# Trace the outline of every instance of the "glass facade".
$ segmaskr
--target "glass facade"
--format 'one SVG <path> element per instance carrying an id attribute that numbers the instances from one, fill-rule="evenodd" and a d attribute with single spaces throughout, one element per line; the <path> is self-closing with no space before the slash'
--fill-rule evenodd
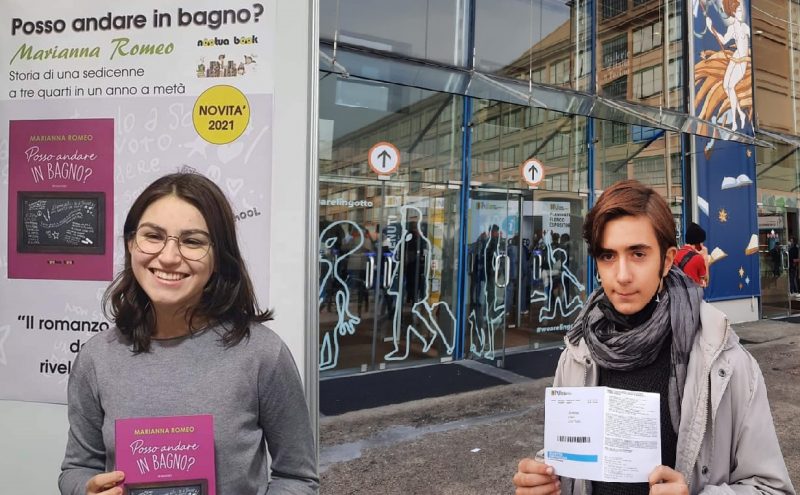
<path id="1" fill-rule="evenodd" d="M 321 1 L 320 153 L 320 370 L 327 376 L 456 359 L 478 359 L 502 366 L 505 354 L 558 345 L 596 283 L 582 236 L 583 218 L 602 190 L 619 180 L 633 178 L 651 185 L 669 201 L 679 233 L 691 215 L 692 158 L 681 119 L 688 121 L 687 46 L 683 0 L 517 1 L 420 1 L 406 2 L 325 0 Z M 771 16 L 789 16 L 799 8 L 793 0 L 785 0 L 783 10 L 753 2 L 755 79 L 760 108 L 781 108 L 760 118 L 761 129 L 770 129 L 772 147 L 758 148 L 759 225 L 783 222 L 777 236 L 797 235 L 798 163 L 797 149 L 798 89 L 797 25 L 789 23 L 778 32 Z M 773 311 L 764 283 L 763 316 L 791 309 L 787 261 L 781 261 L 785 277 L 776 277 L 778 309 Z M 397 152 L 396 168 L 383 176 L 374 162 L 396 159 L 372 152 L 388 144 Z M 768 276 L 770 228 L 763 240 L 762 281 Z M 758 32 L 760 13 L 772 23 L 773 37 Z M 760 52 L 782 53 L 784 64 Z M 791 95 L 791 112 L 778 96 Z M 759 57 L 770 65 L 760 76 Z"/>
<path id="2" fill-rule="evenodd" d="M 755 91 L 758 125 L 763 137 L 770 142 L 773 148 L 756 148 L 756 167 L 759 257 L 762 286 L 761 311 L 763 317 L 774 317 L 800 313 L 800 303 L 795 296 L 800 290 L 800 282 L 797 278 L 797 265 L 789 254 L 791 239 L 797 239 L 800 232 L 800 218 L 798 214 L 798 201 L 800 195 L 800 86 L 800 3 L 794 0 L 782 0 L 776 1 L 754 0 L 752 6 L 752 44 Z"/>
<path id="3" fill-rule="evenodd" d="M 357 82 L 321 73 L 320 96 L 320 370 L 379 370 L 398 361 L 406 363 L 452 356 L 455 336 L 457 283 L 460 200 L 458 190 L 449 185 L 461 179 L 462 97 L 388 84 Z M 401 164 L 391 180 L 382 180 L 366 163 L 371 148 L 378 142 L 391 142 L 399 151 Z M 358 96 L 364 93 L 350 85 L 369 85 L 377 97 L 366 102 Z"/>

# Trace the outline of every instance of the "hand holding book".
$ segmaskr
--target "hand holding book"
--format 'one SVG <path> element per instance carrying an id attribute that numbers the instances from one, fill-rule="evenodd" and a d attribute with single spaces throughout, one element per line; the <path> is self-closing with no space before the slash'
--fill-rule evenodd
<path id="1" fill-rule="evenodd" d="M 99 474 L 94 476 L 87 481 L 86 491 L 86 495 L 96 495 L 110 493 L 116 493 L 110 490 L 119 486 L 124 480 L 124 473 L 121 471 L 114 471 Z M 122 488 L 120 487 L 117 493 L 122 494 Z"/>

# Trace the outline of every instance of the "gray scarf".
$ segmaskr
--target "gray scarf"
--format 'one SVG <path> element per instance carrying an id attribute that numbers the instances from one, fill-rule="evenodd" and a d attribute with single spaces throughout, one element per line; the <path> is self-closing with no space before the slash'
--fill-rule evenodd
<path id="1" fill-rule="evenodd" d="M 568 341 L 575 346 L 583 338 L 595 362 L 602 368 L 622 371 L 636 369 L 654 362 L 667 337 L 672 333 L 671 352 L 671 366 L 669 384 L 669 408 L 674 430 L 678 431 L 680 420 L 680 405 L 682 400 L 690 351 L 697 331 L 700 327 L 700 308 L 703 290 L 680 270 L 672 266 L 664 280 L 664 288 L 659 295 L 660 300 L 649 319 L 629 330 L 619 329 L 607 319 L 598 306 L 598 302 L 606 296 L 600 287 L 591 294 L 585 306 L 567 334 Z"/>

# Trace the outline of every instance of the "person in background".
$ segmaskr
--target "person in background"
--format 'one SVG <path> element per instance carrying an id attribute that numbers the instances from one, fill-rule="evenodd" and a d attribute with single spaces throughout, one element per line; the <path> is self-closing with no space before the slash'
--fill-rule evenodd
<path id="1" fill-rule="evenodd" d="M 264 494 L 268 493 L 317 494 L 319 485 L 314 437 L 300 377 L 290 351 L 278 335 L 261 323 L 272 320 L 272 311 L 260 311 L 237 241 L 233 212 L 222 191 L 210 180 L 196 173 L 177 173 L 161 177 L 147 187 L 132 204 L 124 223 L 124 267 L 106 291 L 103 309 L 116 326 L 89 340 L 76 358 L 68 383 L 68 440 L 58 484 L 62 495 L 122 495 L 125 473 L 115 470 L 114 424 L 118 418 L 213 414 L 217 495 Z"/>
<path id="2" fill-rule="evenodd" d="M 507 263 L 509 263 L 509 278 L 506 282 L 504 305 L 509 319 L 507 323 L 509 327 L 517 326 L 515 317 L 518 303 L 517 291 L 519 287 L 519 262 L 520 258 L 519 247 L 519 234 L 515 234 L 506 244 Z"/>
<path id="3" fill-rule="evenodd" d="M 561 235 L 560 242 L 560 248 L 564 250 L 565 256 L 562 265 L 562 272 L 571 272 L 572 267 L 570 263 L 572 260 L 572 242 L 569 233 L 565 233 Z M 564 282 L 563 287 L 564 295 L 563 297 L 565 301 L 569 301 L 571 299 L 573 287 L 571 281 L 568 279 L 564 280 L 564 277 L 561 278 Z"/>
<path id="4" fill-rule="evenodd" d="M 798 257 L 800 253 L 798 249 L 797 239 L 792 235 L 789 239 L 788 256 L 789 268 L 790 290 L 791 295 L 799 292 L 798 289 Z"/>
<path id="5" fill-rule="evenodd" d="M 677 251 L 675 226 L 669 206 L 655 190 L 634 180 L 619 182 L 604 191 L 585 219 L 583 235 L 595 260 L 602 285 L 592 293 L 565 338 L 565 348 L 560 357 L 554 380 L 555 387 L 602 386 L 660 394 L 661 465 L 653 468 L 647 483 L 608 483 L 559 477 L 555 467 L 545 464 L 542 458 L 521 460 L 513 480 L 517 495 L 598 495 L 795 494 L 775 432 L 763 377 L 755 359 L 745 350 L 722 312 L 702 300 L 702 289 L 672 264 Z"/>
<path id="6" fill-rule="evenodd" d="M 678 250 L 675 256 L 674 265 L 680 269 L 696 283 L 704 288 L 708 286 L 709 262 L 709 257 L 707 248 L 704 244 L 706 237 L 706 233 L 698 224 L 691 222 L 687 229 L 685 237 L 686 244 Z"/>

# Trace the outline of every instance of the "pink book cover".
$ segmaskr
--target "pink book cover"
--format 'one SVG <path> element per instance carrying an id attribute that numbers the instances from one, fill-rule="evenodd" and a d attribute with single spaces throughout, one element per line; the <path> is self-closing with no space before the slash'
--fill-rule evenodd
<path id="1" fill-rule="evenodd" d="M 182 487 L 177 493 L 188 493 L 200 495 L 215 495 L 215 473 L 213 416 L 209 415 L 154 417 L 117 419 L 115 423 L 116 469 L 125 472 L 124 490 L 126 494 L 144 493 L 142 489 L 163 493 L 173 493 L 164 489 Z"/>

